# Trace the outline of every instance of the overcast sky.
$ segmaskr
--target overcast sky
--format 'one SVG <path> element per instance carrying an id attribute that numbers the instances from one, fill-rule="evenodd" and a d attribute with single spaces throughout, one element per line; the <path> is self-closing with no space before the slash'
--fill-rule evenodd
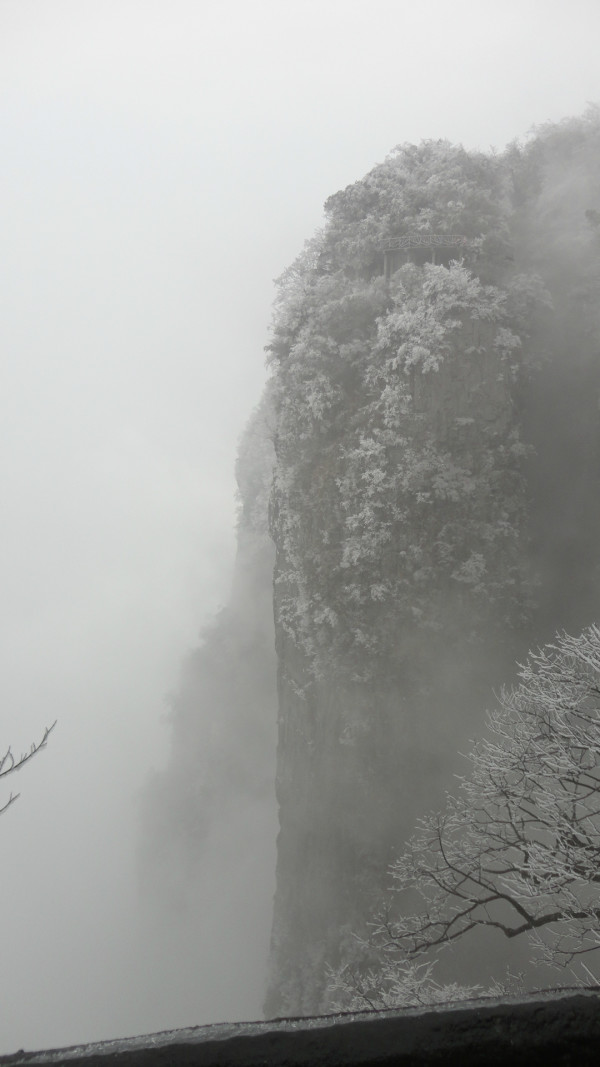
<path id="1" fill-rule="evenodd" d="M 180 660 L 215 607 L 227 598 L 233 551 L 234 494 L 233 467 L 237 436 L 260 393 L 274 279 L 321 223 L 324 198 L 360 177 L 400 142 L 442 137 L 485 150 L 526 134 L 533 125 L 582 112 L 588 101 L 600 101 L 598 0 L 233 0 L 0 0 L 0 612 L 0 744 L 22 749 L 56 718 L 60 721 L 46 751 L 15 780 L 23 795 L 2 819 L 0 1053 L 172 1025 L 145 1015 L 134 928 L 131 854 L 135 835 L 134 796 L 150 766 L 160 764 L 169 736 L 162 717 L 166 692 L 176 686 Z M 123 992 L 127 982 L 140 983 L 134 1011 Z M 191 1023 L 205 1021 L 201 1002 Z"/>

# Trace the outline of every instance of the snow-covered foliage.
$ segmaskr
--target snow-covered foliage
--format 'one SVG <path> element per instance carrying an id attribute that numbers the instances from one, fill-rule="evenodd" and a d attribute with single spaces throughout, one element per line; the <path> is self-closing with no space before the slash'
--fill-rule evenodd
<path id="1" fill-rule="evenodd" d="M 440 982 L 435 977 L 435 961 L 420 962 L 408 960 L 402 964 L 387 967 L 384 973 L 376 966 L 368 969 L 354 968 L 350 963 L 337 970 L 331 970 L 329 974 L 328 993 L 333 1011 L 385 1010 L 394 1008 L 440 1004 L 473 999 L 483 996 L 500 996 L 508 992 L 509 986 L 495 983 L 488 988 L 481 985 L 467 985 L 456 982 Z"/>
<path id="2" fill-rule="evenodd" d="M 546 298 L 539 279 L 528 277 L 515 284 L 499 265 L 508 248 L 502 170 L 494 161 L 440 142 L 401 148 L 362 181 L 328 200 L 329 222 L 282 278 L 270 349 L 274 378 L 276 464 L 271 527 L 278 546 L 278 619 L 312 664 L 315 678 L 349 663 L 352 674 L 367 681 L 370 669 L 365 662 L 389 654 L 384 635 L 405 625 L 439 633 L 447 624 L 446 610 L 464 615 L 472 637 L 492 617 L 503 626 L 518 623 L 527 611 L 528 593 L 524 562 L 524 495 L 521 468 L 525 453 L 514 399 L 533 356 L 527 344 L 528 316 Z M 464 233 L 471 239 L 465 261 L 442 264 L 408 263 L 387 279 L 382 276 L 378 242 L 391 233 L 430 230 Z"/>
<path id="3" fill-rule="evenodd" d="M 492 928 L 510 939 L 526 934 L 537 959 L 562 967 L 600 950 L 600 628 L 592 625 L 575 638 L 563 633 L 520 668 L 520 684 L 501 693 L 498 707 L 488 714 L 489 735 L 477 742 L 470 756 L 472 773 L 462 780 L 457 796 L 448 795 L 446 809 L 422 819 L 417 833 L 391 868 L 392 884 L 373 929 L 363 979 L 367 989 L 379 987 L 385 997 L 403 996 L 404 984 L 413 974 L 408 962 L 421 960 L 482 928 Z M 424 907 L 416 913 L 407 910 L 405 892 L 416 891 Z M 427 969 L 423 972 L 427 988 L 432 977 Z"/>

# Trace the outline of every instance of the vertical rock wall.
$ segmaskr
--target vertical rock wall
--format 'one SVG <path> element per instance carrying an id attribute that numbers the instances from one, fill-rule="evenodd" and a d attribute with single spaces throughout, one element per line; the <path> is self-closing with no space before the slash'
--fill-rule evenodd
<path id="1" fill-rule="evenodd" d="M 598 611 L 600 521 L 598 485 L 599 319 L 589 295 L 599 274 L 600 122 L 597 114 L 542 132 L 526 150 L 512 146 L 504 158 L 482 157 L 440 142 L 402 148 L 364 179 L 330 199 L 326 229 L 284 277 L 273 338 L 276 464 L 270 523 L 277 550 L 274 589 L 279 704 L 278 795 L 280 826 L 270 979 L 266 1008 L 268 1015 L 311 1013 L 331 1008 L 327 971 L 353 959 L 354 933 L 362 934 L 386 880 L 386 866 L 422 813 L 443 803 L 444 790 L 469 767 L 459 755 L 481 728 L 495 686 L 512 680 L 515 660 L 561 626 L 586 626 Z M 388 278 L 379 277 L 377 248 L 387 236 L 425 231 L 467 234 L 470 244 L 461 264 L 406 264 Z"/>
<path id="2" fill-rule="evenodd" d="M 498 648 L 493 646 L 506 622 L 482 607 L 470 584 L 442 574 L 419 598 L 429 604 L 424 627 L 403 606 L 399 611 L 384 593 L 354 613 L 337 585 L 356 578 L 352 564 L 340 569 L 331 586 L 331 571 L 343 556 L 345 536 L 343 486 L 347 461 L 343 443 L 334 439 L 316 454 L 309 441 L 309 472 L 303 474 L 307 505 L 294 529 L 292 552 L 300 552 L 308 572 L 313 561 L 322 560 L 323 573 L 318 610 L 336 613 L 330 642 L 310 629 L 310 595 L 307 628 L 297 634 L 289 627 L 290 559 L 279 542 L 275 571 L 275 613 L 278 662 L 279 734 L 277 785 L 280 825 L 270 987 L 266 1007 L 268 1015 L 316 1013 L 331 1008 L 327 987 L 327 970 L 351 959 L 354 933 L 361 933 L 382 888 L 393 851 L 410 833 L 419 814 L 441 800 L 443 789 L 458 766 L 457 747 L 482 720 L 484 679 L 501 678 L 516 648 L 514 633 Z M 469 508 L 488 513 L 488 482 L 477 485 L 477 442 L 485 439 L 503 447 L 516 427 L 512 383 L 498 355 L 493 324 L 465 320 L 443 364 L 429 375 L 417 368 L 405 376 L 406 401 L 401 440 L 385 449 L 388 467 L 401 470 L 406 452 L 419 453 L 423 466 L 432 449 L 444 456 L 444 468 L 452 478 L 456 467 L 469 484 Z M 448 518 L 444 506 L 422 518 L 414 495 L 403 515 L 403 532 L 383 544 L 376 572 L 377 584 L 395 589 L 403 581 L 410 541 L 426 539 L 432 552 Z M 354 625 L 367 620 L 370 644 L 360 647 L 347 640 Z M 361 583 L 374 580 L 362 568 Z M 293 467 L 297 472 L 301 453 L 295 453 Z M 323 553 L 323 531 L 329 534 Z"/>

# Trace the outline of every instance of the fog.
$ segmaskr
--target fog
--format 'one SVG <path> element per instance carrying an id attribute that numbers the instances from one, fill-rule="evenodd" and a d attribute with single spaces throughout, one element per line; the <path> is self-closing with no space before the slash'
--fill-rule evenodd
<path id="1" fill-rule="evenodd" d="M 213 3 L 209 0 L 0 0 L 0 243 L 2 359 L 0 432 L 2 610 L 0 744 L 21 753 L 57 718 L 47 749 L 11 780 L 22 795 L 0 821 L 3 848 L 0 1052 L 72 1043 L 234 1016 L 260 1003 L 275 841 L 265 841 L 253 872 L 237 870 L 234 832 L 225 848 L 211 838 L 203 871 L 211 934 L 157 911 L 150 926 L 139 900 L 135 866 L 139 794 L 152 769 L 164 767 L 170 748 L 166 695 L 179 686 L 180 663 L 229 594 L 235 547 L 235 457 L 238 437 L 261 392 L 274 279 L 319 225 L 324 198 L 360 177 L 398 142 L 441 136 L 470 147 L 499 148 L 537 123 L 579 113 L 600 94 L 597 48 L 600 15 L 595 1 L 473 3 L 306 0 Z M 245 879 L 261 897 L 242 917 L 238 910 Z"/>

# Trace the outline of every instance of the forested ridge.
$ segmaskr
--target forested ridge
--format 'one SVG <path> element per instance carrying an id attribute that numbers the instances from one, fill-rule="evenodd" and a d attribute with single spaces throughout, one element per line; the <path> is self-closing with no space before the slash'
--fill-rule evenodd
<path id="1" fill-rule="evenodd" d="M 147 790 L 146 821 L 151 867 L 174 848 L 201 857 L 205 820 L 219 826 L 220 809 L 262 796 L 272 773 L 269 753 L 277 674 L 279 844 L 267 1012 L 296 1014 L 330 1008 L 328 974 L 352 955 L 353 935 L 363 931 L 392 860 L 420 817 L 444 795 L 470 737 L 481 731 L 493 687 L 510 678 L 515 660 L 560 628 L 580 629 L 597 619 L 599 583 L 600 215 L 600 112 L 592 107 L 583 117 L 542 128 L 499 154 L 474 152 L 441 140 L 400 146 L 372 172 L 325 202 L 326 222 L 279 280 L 268 352 L 270 384 L 240 451 L 240 548 L 232 601 L 191 659 L 172 710 L 173 758 L 167 770 Z M 460 235 L 467 240 L 457 253 L 446 247 L 433 263 L 424 244 L 384 273 L 384 242 L 410 235 Z M 270 599 L 274 602 L 276 663 L 270 652 Z"/>

